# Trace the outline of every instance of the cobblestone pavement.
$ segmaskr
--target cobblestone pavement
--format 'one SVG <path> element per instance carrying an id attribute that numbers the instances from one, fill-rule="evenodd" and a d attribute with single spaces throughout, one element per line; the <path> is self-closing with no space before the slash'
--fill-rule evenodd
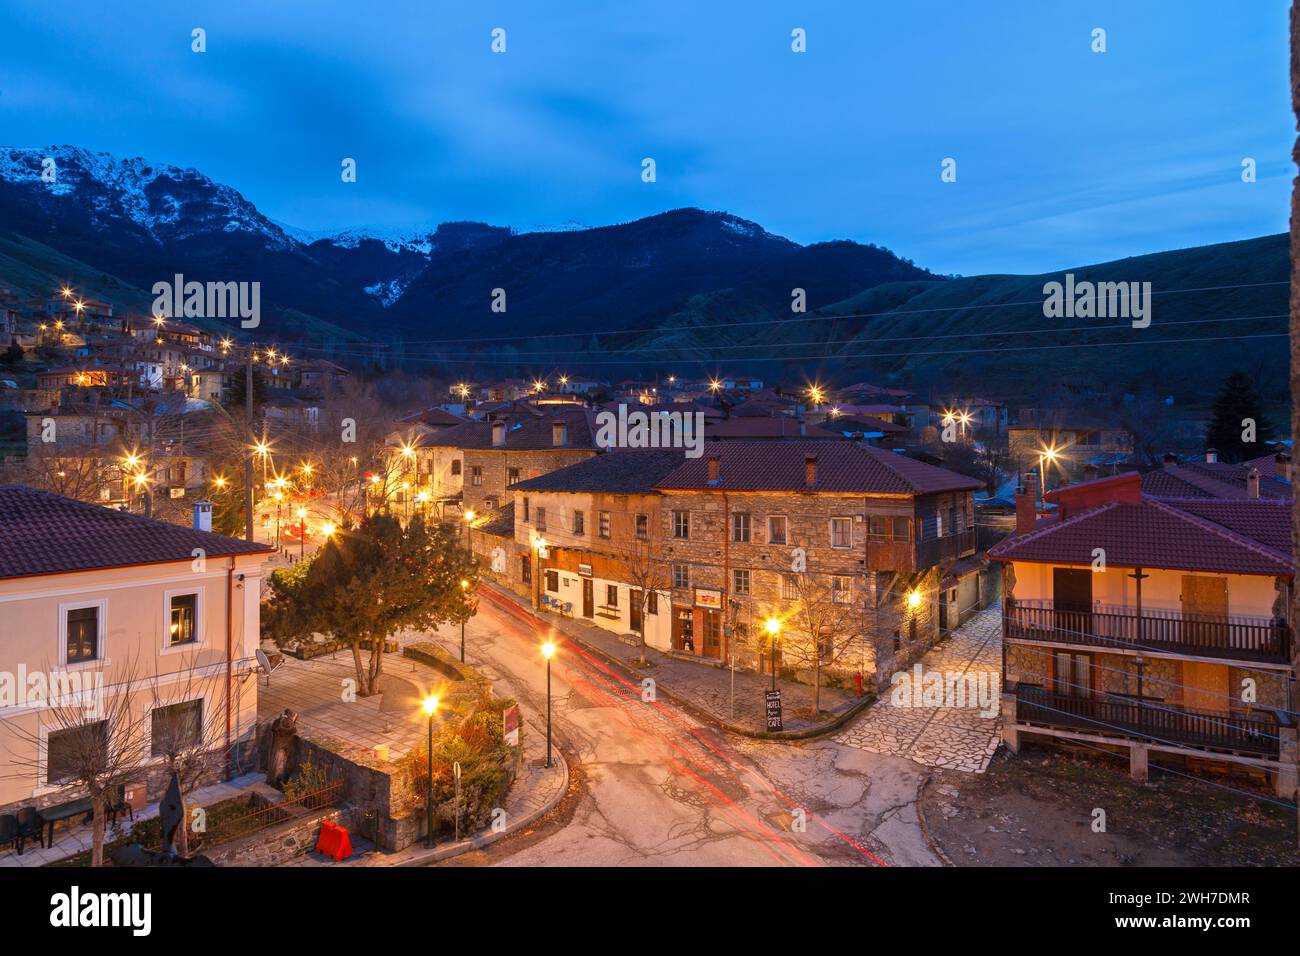
<path id="1" fill-rule="evenodd" d="M 916 666 L 906 673 L 907 680 L 883 691 L 879 700 L 832 739 L 840 743 L 874 753 L 903 757 L 924 765 L 982 774 L 999 743 L 1001 726 L 998 714 L 1001 649 L 999 605 L 995 603 L 959 627 L 939 646 L 928 652 L 917 665 L 925 677 L 918 687 Z M 947 690 L 942 701 L 934 699 L 938 682 L 928 676 L 941 673 Z M 962 695 L 953 694 L 959 680 Z"/>

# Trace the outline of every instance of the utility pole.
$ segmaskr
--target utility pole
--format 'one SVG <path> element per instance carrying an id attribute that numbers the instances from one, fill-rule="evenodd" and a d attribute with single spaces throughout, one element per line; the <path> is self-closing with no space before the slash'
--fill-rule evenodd
<path id="1" fill-rule="evenodd" d="M 253 478 L 254 469 L 252 444 L 253 428 L 253 347 L 250 342 L 246 367 L 245 400 L 247 435 L 245 454 L 245 536 L 247 541 L 252 542 L 254 537 L 253 511 L 254 507 Z"/>

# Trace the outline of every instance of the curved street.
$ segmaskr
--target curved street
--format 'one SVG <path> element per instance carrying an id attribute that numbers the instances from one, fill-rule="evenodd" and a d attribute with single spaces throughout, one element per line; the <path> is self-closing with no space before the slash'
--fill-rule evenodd
<path id="1" fill-rule="evenodd" d="M 915 800 L 928 771 L 909 760 L 870 752 L 825 739 L 798 744 L 757 741 L 707 727 L 668 700 L 644 700 L 640 685 L 603 660 L 554 634 L 560 649 L 552 663 L 552 697 L 555 741 L 568 758 L 579 784 L 557 811 L 524 834 L 461 858 L 458 865 L 707 866 L 939 865 L 917 820 Z M 546 709 L 546 671 L 539 645 L 553 633 L 543 621 L 484 588 L 478 614 L 466 628 L 467 659 L 544 722 Z M 431 637 L 458 653 L 459 629 L 448 629 Z"/>

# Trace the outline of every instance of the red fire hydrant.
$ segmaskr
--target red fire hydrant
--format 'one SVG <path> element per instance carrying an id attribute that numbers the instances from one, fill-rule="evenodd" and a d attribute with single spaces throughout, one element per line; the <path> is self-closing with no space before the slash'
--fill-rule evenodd
<path id="1" fill-rule="evenodd" d="M 863 688 L 863 680 L 862 673 L 859 671 L 854 674 L 857 690 L 857 696 L 861 697 L 864 693 Z"/>

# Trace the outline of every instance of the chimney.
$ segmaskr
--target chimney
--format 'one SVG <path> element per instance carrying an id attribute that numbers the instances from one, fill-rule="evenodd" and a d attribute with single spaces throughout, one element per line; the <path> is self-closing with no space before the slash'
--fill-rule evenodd
<path id="1" fill-rule="evenodd" d="M 1253 466 L 1247 471 L 1246 482 L 1247 498 L 1258 499 L 1260 496 L 1260 474 L 1258 468 Z"/>
<path id="2" fill-rule="evenodd" d="M 193 511 L 193 529 L 197 531 L 211 532 L 212 528 L 212 510 L 213 506 L 211 502 L 204 501 L 194 502 Z"/>
<path id="3" fill-rule="evenodd" d="M 492 422 L 492 443 L 493 447 L 504 447 L 506 438 L 506 422 L 497 420 Z"/>
<path id="4" fill-rule="evenodd" d="M 1163 468 L 1168 469 L 1176 467 L 1178 463 L 1178 458 L 1174 453 L 1168 452 L 1163 455 Z"/>
<path id="5" fill-rule="evenodd" d="M 707 460 L 707 479 L 709 483 L 717 483 L 719 480 L 719 459 L 717 455 L 710 455 Z"/>
<path id="6" fill-rule="evenodd" d="M 567 427 L 564 421 L 559 420 L 552 422 L 552 438 L 553 446 L 558 447 L 564 447 L 567 443 Z"/>
<path id="7" fill-rule="evenodd" d="M 1025 533 L 1034 529 L 1037 516 L 1037 505 L 1036 501 L 1038 485 L 1038 475 L 1034 472 L 1027 472 L 1024 477 L 1022 488 L 1018 490 L 1015 499 L 1016 533 Z"/>
<path id="8" fill-rule="evenodd" d="M 1276 475 L 1287 482 L 1291 482 L 1291 456 L 1284 452 L 1275 455 Z"/>
<path id="9" fill-rule="evenodd" d="M 805 486 L 808 488 L 815 488 L 817 483 L 817 455 L 809 455 L 805 457 Z"/>
<path id="10" fill-rule="evenodd" d="M 1206 451 L 1206 463 L 1217 463 L 1218 459 L 1218 454 L 1216 449 L 1212 448 L 1208 448 Z"/>

